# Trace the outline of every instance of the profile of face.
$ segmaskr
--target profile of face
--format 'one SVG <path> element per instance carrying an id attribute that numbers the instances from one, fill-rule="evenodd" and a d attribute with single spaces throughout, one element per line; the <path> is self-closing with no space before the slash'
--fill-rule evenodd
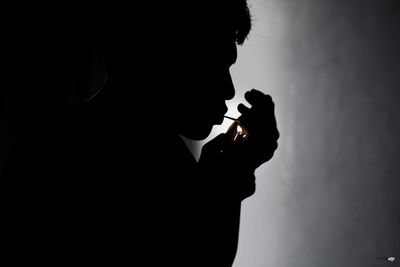
<path id="1" fill-rule="evenodd" d="M 178 2 L 165 1 L 157 16 L 152 16 L 158 19 L 156 25 L 143 40 L 144 51 L 149 51 L 146 58 L 150 76 L 146 81 L 150 81 L 152 89 L 146 91 L 153 92 L 149 97 L 152 101 L 157 103 L 156 113 L 162 127 L 167 127 L 189 139 L 198 140 L 205 139 L 210 133 L 214 125 L 221 124 L 227 109 L 225 101 L 232 99 L 236 95 L 229 68 L 237 61 L 237 44 L 242 45 L 251 29 L 251 17 L 247 5 L 247 0 L 220 0 L 212 3 L 208 1 L 200 2 L 187 2 L 183 5 Z M 166 65 L 160 65 L 161 61 Z M 147 60 L 150 55 L 151 61 Z"/>
<path id="2" fill-rule="evenodd" d="M 173 121 L 180 134 L 190 139 L 197 140 L 205 139 L 210 133 L 214 125 L 222 123 L 224 114 L 228 111 L 225 101 L 233 98 L 235 94 L 235 90 L 230 73 L 230 67 L 235 63 L 237 56 L 237 51 L 235 39 L 233 34 L 223 33 L 213 35 L 207 43 L 189 38 L 177 50 L 172 75 L 170 79 L 173 93 L 169 99 L 169 107 L 172 112 Z"/>

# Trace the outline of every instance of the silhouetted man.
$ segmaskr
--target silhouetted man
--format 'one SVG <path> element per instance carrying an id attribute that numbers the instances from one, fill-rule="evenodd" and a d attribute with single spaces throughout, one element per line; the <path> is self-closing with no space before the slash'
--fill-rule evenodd
<path id="1" fill-rule="evenodd" d="M 161 3 L 145 16 L 135 16 L 132 10 L 126 13 L 117 8 L 118 18 L 111 20 L 113 10 L 102 9 L 102 15 L 96 16 L 86 35 L 73 35 L 77 40 L 72 55 L 82 57 L 85 46 L 92 56 L 87 69 L 71 75 L 72 84 L 78 84 L 78 78 L 87 75 L 100 86 L 94 95 L 82 101 L 77 100 L 54 112 L 52 117 L 36 121 L 33 125 L 20 131 L 5 172 L 3 188 L 7 193 L 5 204 L 15 217 L 10 231 L 27 243 L 37 258 L 46 258 L 49 254 L 60 259 L 76 260 L 80 257 L 97 262 L 140 262 L 144 266 L 230 266 L 234 259 L 237 247 L 241 201 L 255 192 L 255 169 L 271 158 L 277 146 L 278 134 L 271 97 L 255 90 L 246 93 L 245 97 L 251 106 L 239 105 L 240 123 L 249 133 L 248 138 L 241 142 L 234 142 L 228 134 L 221 134 L 204 146 L 198 164 L 179 135 L 198 141 L 207 138 L 214 124 L 220 124 L 227 110 L 225 101 L 233 98 L 235 93 L 229 70 L 237 57 L 236 45 L 243 43 L 250 29 L 250 17 L 245 0 L 236 0 L 213 3 L 185 3 L 184 5 Z M 60 87 L 65 81 L 55 80 L 54 88 Z M 54 66 L 43 66 L 38 63 L 39 68 L 54 70 Z M 73 70 L 83 66 L 68 62 Z M 40 88 L 40 81 L 31 87 Z"/>

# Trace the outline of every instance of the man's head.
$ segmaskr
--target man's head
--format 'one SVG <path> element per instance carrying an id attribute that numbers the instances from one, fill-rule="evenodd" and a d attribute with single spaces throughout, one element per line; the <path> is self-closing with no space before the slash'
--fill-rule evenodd
<path id="1" fill-rule="evenodd" d="M 204 1 L 186 3 L 178 9 L 175 5 L 166 7 L 161 17 L 165 19 L 164 23 L 160 23 L 155 30 L 155 36 L 160 39 L 153 48 L 156 56 L 156 61 L 166 64 L 154 64 L 154 73 L 162 73 L 156 82 L 156 86 L 161 86 L 158 90 L 164 114 L 168 114 L 168 122 L 178 129 L 179 133 L 190 139 L 200 140 L 206 138 L 215 124 L 220 124 L 227 109 L 225 101 L 233 98 L 235 93 L 229 70 L 230 66 L 235 63 L 237 56 L 236 45 L 243 43 L 251 28 L 251 20 L 246 1 L 242 0 L 222 0 L 211 3 Z"/>

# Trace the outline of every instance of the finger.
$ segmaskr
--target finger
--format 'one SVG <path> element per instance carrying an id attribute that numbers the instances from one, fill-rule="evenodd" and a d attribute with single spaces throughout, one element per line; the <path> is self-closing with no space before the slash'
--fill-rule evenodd
<path id="1" fill-rule="evenodd" d="M 257 90 L 253 89 L 252 90 L 245 93 L 245 99 L 254 107 L 258 108 L 262 107 L 267 108 L 273 108 L 274 106 L 274 102 L 272 101 L 272 97 L 269 95 L 267 95 Z"/>
<path id="2" fill-rule="evenodd" d="M 245 115 L 249 113 L 250 112 L 250 108 L 249 108 L 243 104 L 239 104 L 237 108 L 239 112 L 243 115 Z"/>

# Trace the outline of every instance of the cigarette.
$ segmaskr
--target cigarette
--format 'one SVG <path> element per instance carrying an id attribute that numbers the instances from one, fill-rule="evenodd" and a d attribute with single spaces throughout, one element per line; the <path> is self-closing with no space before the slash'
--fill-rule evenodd
<path id="1" fill-rule="evenodd" d="M 228 116 L 224 116 L 224 117 L 234 121 L 236 122 L 240 122 L 239 121 L 238 119 L 234 119 L 234 118 Z"/>

